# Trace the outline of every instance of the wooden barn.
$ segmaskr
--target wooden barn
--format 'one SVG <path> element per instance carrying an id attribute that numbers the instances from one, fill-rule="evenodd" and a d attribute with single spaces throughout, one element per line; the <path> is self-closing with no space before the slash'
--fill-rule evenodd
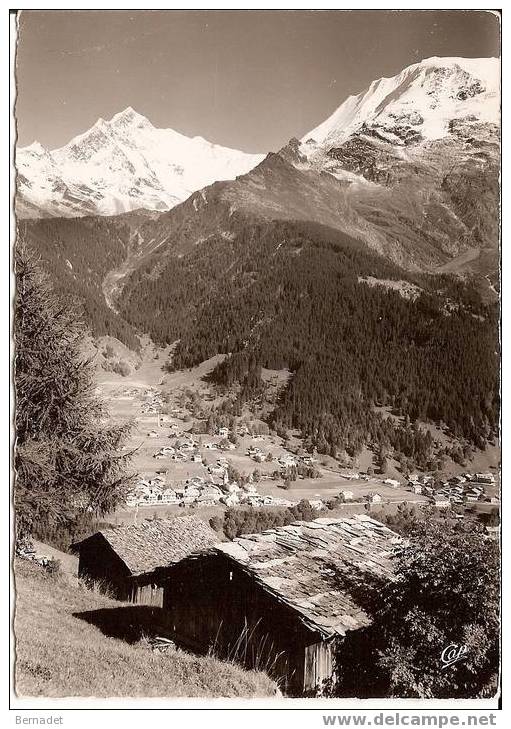
<path id="1" fill-rule="evenodd" d="M 163 607 L 168 611 L 169 632 L 174 638 L 190 648 L 201 651 L 212 650 L 222 657 L 241 661 L 248 667 L 259 667 L 279 679 L 282 689 L 289 695 L 301 696 L 317 694 L 324 681 L 333 675 L 333 654 L 337 643 L 346 633 L 370 625 L 369 618 L 351 596 L 340 590 L 332 577 L 337 566 L 392 579 L 392 556 L 401 537 L 365 514 L 343 519 L 321 518 L 311 522 L 300 522 L 252 535 L 245 535 L 230 542 L 218 544 L 202 553 L 193 555 L 175 564 L 169 571 L 170 582 L 163 581 L 164 593 Z"/>
<path id="2" fill-rule="evenodd" d="M 79 577 L 99 583 L 119 600 L 127 600 L 138 604 L 162 606 L 163 598 L 163 590 L 156 578 L 157 573 L 164 574 L 165 568 L 178 562 L 197 550 L 202 550 L 209 547 L 218 541 L 218 536 L 204 521 L 195 516 L 185 516 L 164 520 L 145 521 L 137 525 L 120 526 L 99 531 L 73 546 L 74 551 L 79 551 Z"/>

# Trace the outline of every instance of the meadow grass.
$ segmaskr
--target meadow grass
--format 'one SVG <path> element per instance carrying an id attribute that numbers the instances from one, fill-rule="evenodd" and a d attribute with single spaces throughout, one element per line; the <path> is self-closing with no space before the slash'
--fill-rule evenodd
<path id="1" fill-rule="evenodd" d="M 198 656 L 173 647 L 161 653 L 153 652 L 144 639 L 131 644 L 117 638 L 107 636 L 97 627 L 75 615 L 80 612 L 126 607 L 125 603 L 117 602 L 96 591 L 88 591 L 65 575 L 50 578 L 39 566 L 18 559 L 15 566 L 16 588 L 16 609 L 14 626 L 16 639 L 15 682 L 18 696 L 67 697 L 71 696 L 120 697 L 262 697 L 275 695 L 277 685 L 262 672 L 246 671 L 232 663 L 221 661 L 212 656 Z"/>

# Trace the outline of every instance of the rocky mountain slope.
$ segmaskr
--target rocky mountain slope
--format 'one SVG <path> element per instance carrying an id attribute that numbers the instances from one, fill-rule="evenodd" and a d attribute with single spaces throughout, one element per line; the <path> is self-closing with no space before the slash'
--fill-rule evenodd
<path id="1" fill-rule="evenodd" d="M 99 119 L 92 128 L 74 138 L 62 148 L 48 151 L 37 142 L 17 150 L 16 163 L 18 174 L 17 212 L 20 217 L 77 216 L 94 214 L 111 215 L 141 208 L 152 210 L 168 210 L 184 200 L 193 192 L 217 180 L 233 179 L 238 175 L 245 173 L 261 161 L 264 155 L 254 155 L 212 144 L 201 137 L 189 138 L 170 129 L 157 129 L 147 119 L 129 107 L 108 121 Z"/>
<path id="2" fill-rule="evenodd" d="M 300 140 L 295 140 L 232 182 L 217 182 L 192 194 L 185 202 L 141 227 L 141 239 L 147 241 L 149 255 L 157 248 L 160 256 L 180 255 L 206 243 L 214 233 L 232 237 L 243 220 L 305 220 L 320 223 L 350 235 L 405 269 L 434 271 L 447 265 L 456 273 L 458 260 L 461 270 L 490 276 L 494 284 L 497 269 L 498 247 L 499 154 L 498 63 L 493 59 L 431 59 L 410 67 L 394 78 L 375 81 L 367 91 L 347 101 L 323 124 Z M 143 242 L 137 254 L 141 261 L 145 256 Z"/>

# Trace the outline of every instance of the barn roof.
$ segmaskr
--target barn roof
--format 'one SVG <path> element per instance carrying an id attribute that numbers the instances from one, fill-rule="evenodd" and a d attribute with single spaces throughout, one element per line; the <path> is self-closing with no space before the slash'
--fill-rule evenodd
<path id="1" fill-rule="evenodd" d="M 133 575 L 141 574 L 154 571 L 157 567 L 163 567 L 179 561 L 194 552 L 210 547 L 218 541 L 218 535 L 201 519 L 195 516 L 183 516 L 165 520 L 145 521 L 139 524 L 114 527 L 101 530 L 96 534 L 100 533 L 126 565 Z M 79 549 L 80 544 L 73 545 Z"/>
<path id="2" fill-rule="evenodd" d="M 225 555 L 251 574 L 262 588 L 298 612 L 302 621 L 312 629 L 320 632 L 323 636 L 344 635 L 347 631 L 370 625 L 369 617 L 348 593 L 339 589 L 331 580 L 335 567 L 356 568 L 378 577 L 393 579 L 392 557 L 402 539 L 382 524 L 364 514 L 342 519 L 320 518 L 310 522 L 297 522 L 287 526 L 268 530 L 259 534 L 244 535 L 231 542 L 215 545 L 215 551 Z"/>

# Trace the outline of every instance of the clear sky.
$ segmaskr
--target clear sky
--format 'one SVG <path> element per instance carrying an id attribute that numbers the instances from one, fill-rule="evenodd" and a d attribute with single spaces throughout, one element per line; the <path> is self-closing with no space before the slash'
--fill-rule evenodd
<path id="1" fill-rule="evenodd" d="M 343 12 L 255 11 L 23 11 L 20 17 L 20 37 L 17 59 L 17 110 L 19 145 L 26 145 L 35 140 L 52 149 L 67 143 L 73 136 L 88 129 L 100 116 L 106 119 L 130 105 L 157 126 L 172 128 L 189 136 L 199 135 L 219 144 L 253 152 L 264 152 L 280 148 L 292 137 L 300 137 L 326 118 L 348 95 L 360 92 L 375 78 L 394 75 L 406 66 L 431 56 L 499 56 L 499 23 L 495 15 L 478 11 L 349 11 Z"/>

